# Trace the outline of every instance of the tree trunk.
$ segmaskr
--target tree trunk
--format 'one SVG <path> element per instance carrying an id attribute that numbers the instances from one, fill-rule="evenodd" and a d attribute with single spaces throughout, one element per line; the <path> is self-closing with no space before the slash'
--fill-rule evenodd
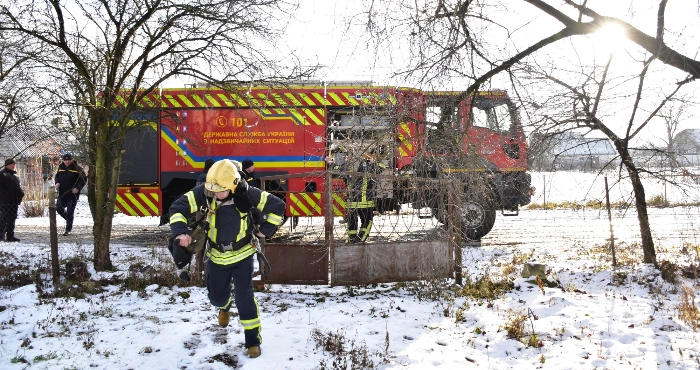
<path id="1" fill-rule="evenodd" d="M 109 124 L 109 113 L 103 109 L 92 123 L 93 131 L 97 131 L 94 144 L 95 161 L 94 178 L 95 183 L 94 222 L 93 230 L 94 246 L 94 267 L 96 271 L 109 271 L 113 269 L 110 257 L 110 251 L 109 246 L 111 235 L 117 184 L 120 167 L 117 163 L 122 158 L 119 152 L 113 154 L 111 150 L 111 132 Z M 121 140 L 118 140 L 118 148 L 121 148 Z"/>
<path id="2" fill-rule="evenodd" d="M 656 264 L 656 260 L 655 249 L 650 227 L 645 196 L 645 191 L 639 175 L 639 171 L 634 164 L 631 158 L 627 152 L 625 152 L 622 157 L 633 187 L 633 191 L 635 198 L 635 205 L 637 212 L 640 229 L 643 253 L 643 262 Z"/>

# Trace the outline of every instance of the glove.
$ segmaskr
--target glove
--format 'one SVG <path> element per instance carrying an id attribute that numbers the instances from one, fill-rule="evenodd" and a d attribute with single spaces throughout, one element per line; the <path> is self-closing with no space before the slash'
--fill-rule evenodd
<path id="1" fill-rule="evenodd" d="M 179 245 L 179 239 L 175 239 L 172 237 L 169 238 L 168 248 L 178 269 L 181 269 L 188 265 L 191 261 L 193 254 L 188 252 L 187 250 Z"/>

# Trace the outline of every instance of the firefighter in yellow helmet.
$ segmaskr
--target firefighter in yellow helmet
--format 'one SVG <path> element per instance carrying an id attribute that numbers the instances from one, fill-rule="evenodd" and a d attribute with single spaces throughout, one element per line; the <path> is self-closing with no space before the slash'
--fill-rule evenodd
<path id="1" fill-rule="evenodd" d="M 206 181 L 203 185 L 197 186 L 174 202 L 170 209 L 170 224 L 175 246 L 187 247 L 192 241 L 188 231 L 188 220 L 193 218 L 198 211 L 205 210 L 208 223 L 206 255 L 206 285 L 210 302 L 219 309 L 218 324 L 224 327 L 228 325 L 230 316 L 229 311 L 232 304 L 231 285 L 233 281 L 235 296 L 235 303 L 244 332 L 247 355 L 252 358 L 257 357 L 261 354 L 260 347 L 262 340 L 258 304 L 254 297 L 252 280 L 254 267 L 253 255 L 257 252 L 251 242 L 254 233 L 259 237 L 270 236 L 281 224 L 285 209 L 285 203 L 278 198 L 256 188 L 247 186 L 246 181 L 241 181 L 238 164 L 225 158 L 214 163 L 207 173 Z M 256 231 L 251 215 L 255 208 L 262 213 L 263 221 Z"/>
<path id="2" fill-rule="evenodd" d="M 346 222 L 348 234 L 348 243 L 359 243 L 367 241 L 369 235 L 373 224 L 374 196 L 374 192 L 375 180 L 373 175 L 381 173 L 385 165 L 376 163 L 375 151 L 371 150 L 363 155 L 355 174 L 348 176 L 342 176 L 346 183 L 347 193 L 345 222 Z M 343 172 L 348 167 L 346 162 L 345 166 L 332 167 Z M 358 218 L 360 219 L 359 225 Z"/>

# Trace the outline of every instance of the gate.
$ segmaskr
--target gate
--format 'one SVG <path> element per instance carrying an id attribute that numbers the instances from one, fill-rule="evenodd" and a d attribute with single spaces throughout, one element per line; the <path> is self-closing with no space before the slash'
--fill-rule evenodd
<path id="1" fill-rule="evenodd" d="M 344 214 L 344 200 L 339 208 L 338 199 L 344 199 L 344 190 L 332 185 L 333 177 L 344 173 L 328 170 L 324 174 L 315 173 L 260 177 L 263 189 L 266 181 L 305 177 L 311 177 L 324 180 L 319 192 L 295 192 L 291 189 L 285 193 L 287 199 L 320 199 L 323 210 L 323 217 L 304 217 L 301 221 L 297 219 L 290 220 L 290 232 L 285 232 L 282 226 L 272 240 L 262 245 L 263 251 L 271 266 L 271 272 L 260 280 L 266 284 L 319 285 L 344 286 L 409 281 L 439 278 L 456 278 L 461 280 L 461 268 L 453 262 L 461 260 L 461 250 L 453 246 L 462 244 L 459 233 L 454 232 L 454 223 L 449 222 L 447 227 L 431 217 L 421 216 L 421 210 L 395 210 L 391 213 L 376 215 L 368 243 L 348 244 L 344 243 L 345 227 L 339 214 Z M 401 194 L 404 199 L 416 196 L 415 184 L 408 189 L 395 189 L 395 195 Z M 435 189 L 440 186 L 437 179 L 430 179 L 436 184 L 431 184 Z M 331 198 L 334 202 L 325 202 Z"/>

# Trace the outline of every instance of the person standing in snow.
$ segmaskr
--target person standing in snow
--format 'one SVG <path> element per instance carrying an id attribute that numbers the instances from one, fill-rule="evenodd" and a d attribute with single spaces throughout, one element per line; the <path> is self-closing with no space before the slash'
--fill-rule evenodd
<path id="1" fill-rule="evenodd" d="M 208 224 L 206 254 L 206 285 L 210 302 L 219 309 L 218 322 L 223 328 L 229 324 L 231 304 L 235 303 L 244 332 L 247 355 L 252 358 L 260 356 L 262 339 L 258 305 L 253 292 L 254 255 L 256 250 L 254 237 L 269 237 L 282 224 L 285 206 L 283 201 L 242 181 L 238 168 L 232 161 L 225 159 L 214 163 L 207 174 L 205 183 L 192 189 L 174 202 L 169 211 L 171 232 L 173 237 L 172 248 L 187 248 L 193 240 L 188 233 L 188 221 L 196 216 L 196 212 L 200 211 L 205 215 Z M 262 213 L 263 223 L 256 228 L 250 216 L 253 209 Z M 235 301 L 231 296 L 231 282 L 234 286 Z"/>
<path id="2" fill-rule="evenodd" d="M 59 215 L 66 220 L 65 232 L 62 234 L 65 236 L 69 235 L 72 229 L 74 217 L 74 213 L 80 194 L 82 188 L 86 182 L 86 176 L 82 169 L 77 163 L 73 161 L 71 154 L 64 154 L 62 158 L 64 162 L 60 164 L 54 180 L 55 186 L 59 193 L 56 203 L 56 210 Z"/>
<path id="3" fill-rule="evenodd" d="M 17 242 L 21 241 L 14 234 L 15 224 L 18 214 L 19 205 L 24 197 L 24 193 L 20 185 L 20 181 L 16 174 L 16 162 L 10 158 L 5 161 L 4 168 L 0 172 L 0 241 Z"/>

